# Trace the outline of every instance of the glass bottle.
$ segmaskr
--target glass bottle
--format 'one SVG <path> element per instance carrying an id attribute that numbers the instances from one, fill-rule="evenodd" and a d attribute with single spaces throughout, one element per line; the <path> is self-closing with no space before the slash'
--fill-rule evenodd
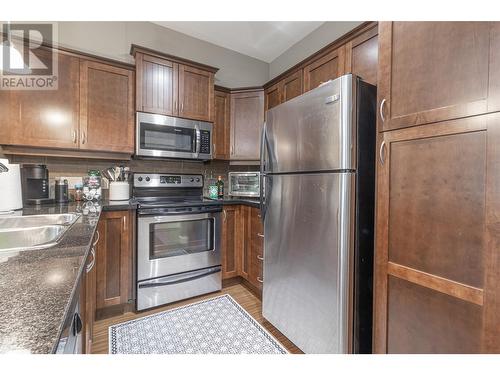
<path id="1" fill-rule="evenodd" d="M 222 179 L 222 176 L 218 176 L 218 179 L 216 184 L 217 186 L 218 194 L 218 198 L 221 199 L 224 197 L 224 183 Z"/>

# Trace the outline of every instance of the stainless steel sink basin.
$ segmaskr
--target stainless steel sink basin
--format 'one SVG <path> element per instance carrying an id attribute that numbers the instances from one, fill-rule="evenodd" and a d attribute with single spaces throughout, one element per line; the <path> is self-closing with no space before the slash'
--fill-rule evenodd
<path id="1" fill-rule="evenodd" d="M 28 228 L 18 228 L 0 229 L 0 251 L 14 250 L 23 248 L 30 249 L 36 249 L 54 246 L 68 228 L 61 225 L 48 225 L 46 226 Z"/>
<path id="2" fill-rule="evenodd" d="M 67 214 L 56 214 L 38 215 L 20 216 L 0 217 L 0 230 L 7 228 L 29 228 L 41 226 L 52 225 L 59 225 L 68 226 L 74 223 L 80 216 L 79 214 L 69 213 Z"/>
<path id="3" fill-rule="evenodd" d="M 0 218 L 0 252 L 22 249 L 26 250 L 46 248 L 56 245 L 61 239 L 70 226 L 77 221 L 81 214 L 67 213 L 69 214 L 58 214 L 38 215 L 18 216 L 4 217 Z"/>

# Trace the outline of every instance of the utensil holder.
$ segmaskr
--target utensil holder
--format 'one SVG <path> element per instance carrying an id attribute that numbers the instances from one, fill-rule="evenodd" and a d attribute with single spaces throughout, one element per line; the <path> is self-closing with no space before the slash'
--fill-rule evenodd
<path id="1" fill-rule="evenodd" d="M 129 183 L 125 181 L 112 181 L 109 185 L 109 200 L 115 201 L 120 200 L 129 200 L 130 198 L 130 190 Z"/>

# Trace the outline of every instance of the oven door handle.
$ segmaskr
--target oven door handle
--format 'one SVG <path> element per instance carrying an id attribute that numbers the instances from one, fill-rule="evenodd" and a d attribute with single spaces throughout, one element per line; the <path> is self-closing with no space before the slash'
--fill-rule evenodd
<path id="1" fill-rule="evenodd" d="M 185 282 L 194 280 L 213 274 L 221 272 L 221 266 L 217 267 L 214 267 L 207 269 L 202 270 L 193 272 L 189 272 L 189 274 L 185 276 L 174 275 L 161 278 L 153 281 L 138 285 L 138 288 L 142 289 L 143 288 L 148 288 L 164 286 L 179 284 Z"/>

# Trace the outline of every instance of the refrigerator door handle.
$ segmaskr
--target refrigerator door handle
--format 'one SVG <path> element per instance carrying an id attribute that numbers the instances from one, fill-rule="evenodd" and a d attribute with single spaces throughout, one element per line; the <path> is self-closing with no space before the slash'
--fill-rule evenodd
<path id="1" fill-rule="evenodd" d="M 265 142 L 266 122 L 264 122 L 261 134 L 260 155 L 260 169 L 259 198 L 260 196 L 259 202 L 259 206 L 261 214 L 262 221 L 264 221 L 264 215 L 265 217 L 264 208 L 265 203 L 264 198 L 264 182 L 265 164 L 265 159 L 264 161 L 265 151 L 264 153 Z"/>

